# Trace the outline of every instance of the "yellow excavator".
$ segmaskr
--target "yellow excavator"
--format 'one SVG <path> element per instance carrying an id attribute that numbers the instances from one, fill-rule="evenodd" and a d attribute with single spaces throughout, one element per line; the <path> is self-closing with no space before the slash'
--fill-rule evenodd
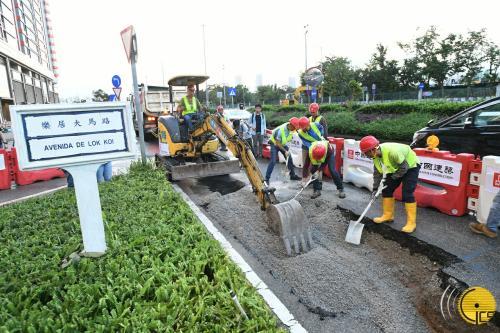
<path id="1" fill-rule="evenodd" d="M 302 207 L 298 201 L 292 200 L 279 203 L 274 193 L 275 189 L 269 186 L 265 181 L 250 147 L 235 131 L 225 119 L 217 113 L 199 112 L 194 129 L 189 131 L 178 114 L 174 114 L 160 117 L 158 122 L 160 150 L 156 157 L 157 163 L 166 169 L 167 177 L 172 181 L 195 177 L 205 177 L 239 172 L 241 165 L 245 171 L 262 210 L 266 211 L 268 223 L 271 229 L 282 238 L 288 255 L 292 255 L 292 248 L 295 253 L 306 252 L 312 247 L 312 239 L 310 229 Z M 198 85 L 209 79 L 205 76 L 178 76 L 169 80 L 169 87 L 194 84 L 198 93 Z M 228 157 L 218 153 L 219 141 L 225 144 L 235 158 Z"/>
<path id="2" fill-rule="evenodd" d="M 296 105 L 300 103 L 301 98 L 301 94 L 306 93 L 308 91 L 306 86 L 299 86 L 299 87 L 295 89 L 294 93 L 287 93 L 284 100 L 280 100 L 280 105 Z M 321 98 L 323 94 L 323 86 L 318 87 L 318 99 L 322 99 Z"/>

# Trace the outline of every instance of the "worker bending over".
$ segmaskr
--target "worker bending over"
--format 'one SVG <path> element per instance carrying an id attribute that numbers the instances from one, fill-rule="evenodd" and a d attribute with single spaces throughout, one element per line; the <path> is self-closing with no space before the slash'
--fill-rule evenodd
<path id="1" fill-rule="evenodd" d="M 382 191 L 383 201 L 383 215 L 374 219 L 374 223 L 392 222 L 394 218 L 394 209 L 395 201 L 393 194 L 397 187 L 402 183 L 402 200 L 405 204 L 407 219 L 406 225 L 402 228 L 402 232 L 411 233 L 416 229 L 416 212 L 417 206 L 414 195 L 419 175 L 420 163 L 415 153 L 408 145 L 396 143 L 380 143 L 374 136 L 366 136 L 361 139 L 360 144 L 360 148 L 363 153 L 374 160 L 374 174 L 373 193 L 375 193 L 379 186 L 384 173 L 386 173 L 385 187 Z"/>
<path id="2" fill-rule="evenodd" d="M 288 160 L 287 166 L 290 172 L 290 180 L 298 180 L 302 179 L 295 174 L 294 166 L 292 158 L 287 158 L 289 154 L 287 143 L 292 140 L 293 132 L 299 129 L 299 119 L 293 116 L 289 121 L 285 123 L 274 129 L 268 143 L 269 143 L 271 154 L 270 162 L 267 168 L 265 180 L 269 185 L 270 181 L 270 178 L 276 162 L 278 156 L 278 152 L 281 152 L 284 157 Z"/>
<path id="3" fill-rule="evenodd" d="M 335 168 L 335 156 L 334 151 L 327 140 L 323 140 L 321 141 L 316 141 L 312 143 L 309 149 L 309 156 L 311 167 L 311 173 L 313 174 L 319 170 L 321 170 L 327 165 L 330 173 L 337 188 L 339 198 L 345 198 L 346 196 L 344 190 L 342 181 L 340 176 Z M 310 198 L 314 199 L 320 196 L 322 188 L 322 183 L 320 179 L 318 179 L 313 182 L 313 194 Z"/>
<path id="4" fill-rule="evenodd" d="M 310 161 L 309 154 L 309 149 L 312 143 L 316 141 L 325 141 L 324 134 L 324 129 L 321 124 L 311 121 L 307 117 L 303 117 L 299 119 L 299 124 L 300 130 L 297 132 L 302 142 L 302 160 L 303 164 L 302 173 L 303 182 L 305 182 L 309 174 Z"/>

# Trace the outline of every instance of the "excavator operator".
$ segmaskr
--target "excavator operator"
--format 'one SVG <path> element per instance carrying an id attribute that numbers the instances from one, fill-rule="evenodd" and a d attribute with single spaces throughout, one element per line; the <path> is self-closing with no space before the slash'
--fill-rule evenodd
<path id="1" fill-rule="evenodd" d="M 201 104 L 198 99 L 194 96 L 195 90 L 195 85 L 190 83 L 187 87 L 187 95 L 183 97 L 177 107 L 177 111 L 181 118 L 183 119 L 188 131 L 192 131 L 194 129 L 193 120 L 198 120 L 203 118 L 203 109 Z"/>

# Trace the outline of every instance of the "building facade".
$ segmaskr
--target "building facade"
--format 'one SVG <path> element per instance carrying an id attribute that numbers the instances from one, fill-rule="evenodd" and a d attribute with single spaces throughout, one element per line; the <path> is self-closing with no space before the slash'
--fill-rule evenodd
<path id="1" fill-rule="evenodd" d="M 0 98 L 2 109 L 0 116 L 0 121 L 10 121 L 8 105 L 17 104 L 24 104 L 57 103 L 59 99 L 55 89 L 55 83 L 58 75 L 57 70 L 56 57 L 48 3 L 44 0 L 0 0 Z"/>

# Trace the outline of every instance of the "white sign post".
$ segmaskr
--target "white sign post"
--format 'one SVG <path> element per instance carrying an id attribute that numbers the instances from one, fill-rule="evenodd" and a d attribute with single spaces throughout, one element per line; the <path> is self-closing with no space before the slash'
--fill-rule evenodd
<path id="1" fill-rule="evenodd" d="M 97 170 L 101 164 L 114 160 L 135 158 L 135 146 L 131 118 L 131 113 L 126 103 L 106 102 L 104 103 L 33 105 L 11 106 L 10 110 L 19 166 L 20 170 L 34 170 L 55 167 L 64 168 L 73 176 L 84 248 L 83 255 L 93 257 L 102 256 L 106 250 L 104 228 L 96 176 Z"/>

